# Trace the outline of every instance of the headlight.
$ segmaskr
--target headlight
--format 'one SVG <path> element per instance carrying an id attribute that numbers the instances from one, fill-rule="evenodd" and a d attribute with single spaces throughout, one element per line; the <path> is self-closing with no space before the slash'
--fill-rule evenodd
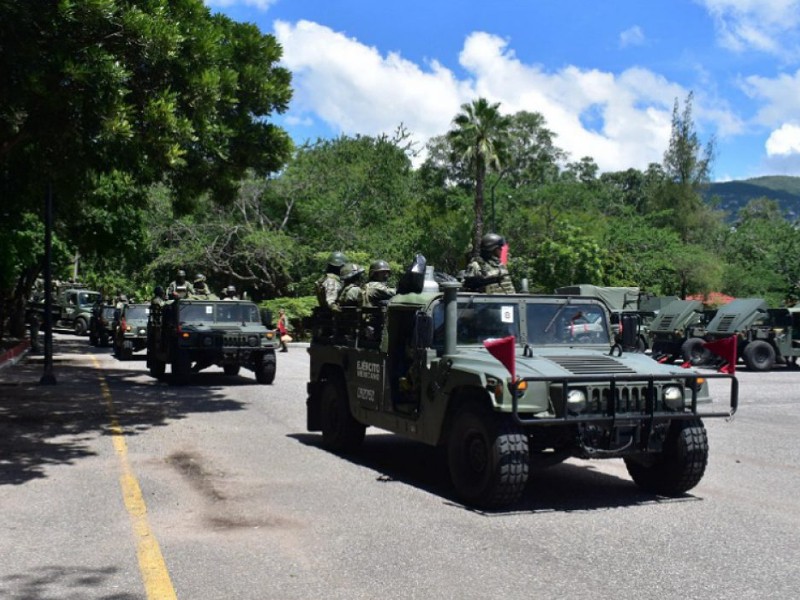
<path id="1" fill-rule="evenodd" d="M 586 408 L 586 394 L 581 390 L 573 389 L 568 392 L 566 403 L 569 414 L 574 415 L 580 415 Z"/>
<path id="2" fill-rule="evenodd" d="M 677 386 L 668 386 L 663 389 L 663 400 L 666 407 L 672 410 L 679 410 L 683 408 L 684 402 L 684 397 L 682 389 Z"/>

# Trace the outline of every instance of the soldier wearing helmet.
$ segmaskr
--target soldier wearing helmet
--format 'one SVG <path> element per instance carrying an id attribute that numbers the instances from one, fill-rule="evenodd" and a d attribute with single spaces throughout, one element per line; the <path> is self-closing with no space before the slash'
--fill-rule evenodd
<path id="1" fill-rule="evenodd" d="M 362 281 L 364 272 L 364 268 L 354 263 L 347 263 L 342 267 L 341 276 L 342 282 L 344 286 L 339 295 L 338 302 L 339 306 L 360 306 L 362 303 Z"/>
<path id="2" fill-rule="evenodd" d="M 170 283 L 167 289 L 167 297 L 170 299 L 183 298 L 187 298 L 189 294 L 194 294 L 194 288 L 190 282 L 186 280 L 186 272 L 181 269 L 176 272 L 176 279 Z"/>
<path id="3" fill-rule="evenodd" d="M 377 260 L 371 263 L 369 271 L 369 281 L 364 285 L 362 298 L 364 307 L 371 307 L 384 306 L 388 301 L 392 297 L 396 294 L 396 290 L 388 286 L 387 282 L 391 272 L 389 265 L 385 260 Z"/>
<path id="4" fill-rule="evenodd" d="M 164 305 L 166 293 L 163 287 L 159 285 L 155 287 L 154 292 L 153 298 L 151 300 L 151 308 L 156 306 L 160 307 Z"/>
<path id="5" fill-rule="evenodd" d="M 341 271 L 346 261 L 344 253 L 337 251 L 331 253 L 328 259 L 325 273 L 315 284 L 318 301 L 321 307 L 325 307 L 334 310 L 339 310 L 338 298 L 343 286 L 340 276 Z"/>
<path id="6" fill-rule="evenodd" d="M 211 291 L 207 284 L 206 277 L 202 274 L 198 273 L 195 277 L 193 286 L 194 288 L 194 292 L 193 296 L 198 299 L 209 300 L 218 300 L 219 298 L 214 294 Z"/>
<path id="7" fill-rule="evenodd" d="M 475 291 L 489 294 L 516 293 L 507 268 L 500 260 L 502 249 L 506 242 L 503 237 L 495 233 L 486 233 L 481 240 L 480 257 L 474 258 L 467 267 L 464 278 L 465 288 L 470 291 Z"/>
<path id="8" fill-rule="evenodd" d="M 236 289 L 234 285 L 228 285 L 225 291 L 225 296 L 224 294 L 223 300 L 239 300 Z"/>

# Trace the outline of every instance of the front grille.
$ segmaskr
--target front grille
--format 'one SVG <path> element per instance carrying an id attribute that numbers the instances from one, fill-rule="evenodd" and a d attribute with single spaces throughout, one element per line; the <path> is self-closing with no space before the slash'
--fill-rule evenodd
<path id="1" fill-rule="evenodd" d="M 228 347 L 245 347 L 249 345 L 248 340 L 248 336 L 241 334 L 227 334 L 223 336 L 223 346 Z"/>
<path id="2" fill-rule="evenodd" d="M 588 375 L 633 374 L 635 371 L 611 357 L 607 356 L 553 356 L 548 358 L 563 368 L 576 375 Z"/>
<path id="3" fill-rule="evenodd" d="M 577 389 L 582 389 L 587 395 L 587 408 L 583 414 L 608 415 L 612 414 L 623 415 L 644 415 L 649 413 L 647 404 L 648 394 L 648 386 L 634 383 L 628 385 L 617 383 L 614 390 L 614 400 L 613 407 L 608 404 L 611 393 L 610 387 L 605 385 L 573 386 Z M 563 415 L 565 411 L 565 404 L 563 398 L 563 386 L 553 384 L 550 388 L 550 399 L 558 415 Z M 662 395 L 661 386 L 657 385 L 652 389 L 656 399 L 655 412 L 666 410 L 660 399 Z"/>

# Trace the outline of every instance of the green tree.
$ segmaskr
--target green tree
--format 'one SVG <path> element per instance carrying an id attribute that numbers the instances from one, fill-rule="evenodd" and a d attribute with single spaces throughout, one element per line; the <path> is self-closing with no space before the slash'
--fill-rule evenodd
<path id="1" fill-rule="evenodd" d="M 510 119 L 499 112 L 499 103 L 491 104 L 484 98 L 479 98 L 470 103 L 466 103 L 461 106 L 462 111 L 453 120 L 454 127 L 446 134 L 453 150 L 453 160 L 468 165 L 469 171 L 473 176 L 474 188 L 474 212 L 475 220 L 473 232 L 472 248 L 473 256 L 478 254 L 484 227 L 484 190 L 487 170 L 499 171 L 506 156 L 510 123 Z"/>
<path id="2" fill-rule="evenodd" d="M 87 201 L 103 178 L 127 179 L 127 187 L 141 187 L 157 181 L 170 182 L 181 211 L 204 190 L 225 201 L 233 198 L 239 179 L 249 167 L 263 173 L 279 169 L 288 157 L 292 145 L 287 134 L 267 121 L 271 113 L 284 111 L 291 96 L 289 71 L 277 65 L 282 51 L 272 35 L 262 35 L 254 25 L 237 23 L 221 15 L 211 15 L 201 0 L 130 2 L 122 0 L 102 0 L 67 2 L 2 0 L 0 6 L 0 189 L 5 200 L 2 217 L 19 224 L 24 213 L 39 213 L 47 181 L 56 192 L 56 231 L 85 257 L 92 242 L 92 229 L 81 228 Z M 14 292 L 7 287 L 0 291 L 6 302 Z"/>

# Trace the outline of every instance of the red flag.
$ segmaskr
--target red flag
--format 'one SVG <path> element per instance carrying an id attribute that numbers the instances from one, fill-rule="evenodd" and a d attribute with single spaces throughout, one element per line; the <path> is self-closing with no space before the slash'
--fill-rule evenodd
<path id="1" fill-rule="evenodd" d="M 724 359 L 728 363 L 718 370 L 725 373 L 735 374 L 735 367 L 737 360 L 737 335 L 710 342 L 704 342 L 704 347 L 714 354 Z"/>
<path id="2" fill-rule="evenodd" d="M 500 261 L 501 264 L 506 265 L 508 261 L 509 246 L 506 242 L 501 248 L 501 252 Z"/>
<path id="3" fill-rule="evenodd" d="M 487 350 L 499 361 L 507 368 L 511 375 L 512 381 L 516 381 L 515 364 L 515 351 L 516 345 L 514 336 L 509 336 L 504 338 L 485 340 L 483 343 Z"/>

